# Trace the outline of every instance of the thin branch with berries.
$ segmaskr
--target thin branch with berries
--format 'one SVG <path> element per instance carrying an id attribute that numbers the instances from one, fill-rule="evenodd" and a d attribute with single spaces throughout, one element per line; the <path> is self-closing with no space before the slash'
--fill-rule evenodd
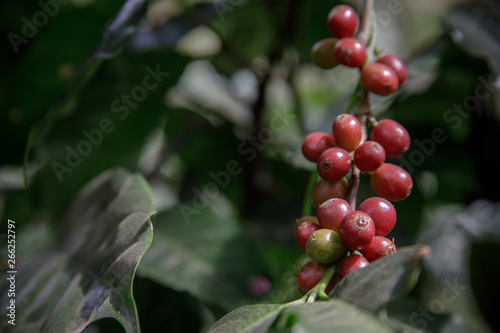
<path id="1" fill-rule="evenodd" d="M 304 216 L 295 223 L 295 234 L 298 244 L 307 254 L 311 260 L 302 267 L 297 276 L 297 286 L 308 302 L 324 297 L 348 274 L 396 251 L 394 242 L 385 237 L 394 228 L 397 218 L 396 210 L 390 201 L 399 201 L 409 197 L 413 184 L 410 175 L 400 167 L 385 160 L 399 157 L 409 149 L 410 136 L 402 125 L 390 119 L 376 120 L 371 111 L 370 94 L 385 96 L 393 95 L 407 79 L 405 64 L 397 57 L 389 54 L 380 56 L 375 47 L 376 36 L 376 26 L 373 9 L 373 0 L 365 0 L 360 19 L 354 9 L 346 5 L 335 6 L 328 15 L 328 27 L 334 38 L 327 38 L 316 43 L 311 52 L 313 62 L 320 68 L 331 69 L 340 65 L 360 70 L 360 79 L 346 112 L 337 116 L 334 121 L 331 134 L 317 132 L 307 135 L 302 146 L 304 158 L 316 164 L 316 169 L 312 174 L 308 193 L 303 210 Z M 357 207 L 358 188 L 363 174 L 369 175 L 372 188 L 378 196 L 367 199 Z M 311 214 L 311 204 L 316 210 L 316 216 Z"/>

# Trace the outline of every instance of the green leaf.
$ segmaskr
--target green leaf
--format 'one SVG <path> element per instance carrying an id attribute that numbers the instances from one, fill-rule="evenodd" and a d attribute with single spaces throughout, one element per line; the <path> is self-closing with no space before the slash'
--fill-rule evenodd
<path id="1" fill-rule="evenodd" d="M 8 326 L 15 332 L 79 332 L 91 323 L 101 318 L 112 317 L 119 321 L 127 332 L 138 332 L 139 328 L 134 299 L 132 295 L 132 284 L 137 264 L 152 242 L 152 229 L 150 218 L 154 211 L 151 201 L 152 193 L 146 181 L 140 175 L 132 175 L 122 170 L 111 170 L 102 174 L 84 187 L 68 210 L 62 222 L 53 247 L 33 258 L 20 268 L 17 276 L 16 305 L 16 326 L 11 326 L 2 320 L 2 331 Z M 9 301 L 6 291 L 9 286 L 2 280 L 0 304 L 4 310 Z M 5 319 L 5 309 L 2 314 Z"/>
<path id="2" fill-rule="evenodd" d="M 281 312 L 287 305 L 282 304 L 257 304 L 253 305 L 250 305 L 239 308 L 229 313 L 214 324 L 208 332 L 209 333 L 235 333 L 244 332 L 251 333 L 267 332 L 269 328 L 273 323 Z"/>
<path id="3" fill-rule="evenodd" d="M 278 321 L 278 326 L 287 324 L 291 324 L 293 332 L 313 333 L 332 332 L 339 333 L 343 332 L 350 333 L 376 333 L 393 332 L 393 330 L 372 314 L 347 303 L 337 299 L 326 302 L 318 302 L 311 304 L 305 304 L 288 308 L 281 315 Z"/>
<path id="4" fill-rule="evenodd" d="M 138 274 L 142 277 L 148 277 L 160 284 L 174 289 L 178 291 L 186 291 L 206 302 L 219 305 L 228 310 L 257 301 L 258 297 L 251 294 L 250 285 L 253 277 L 260 276 L 270 277 L 267 265 L 262 253 L 253 240 L 245 236 L 236 221 L 218 216 L 208 208 L 197 210 L 182 203 L 176 208 L 157 216 L 154 223 L 155 229 L 155 241 L 139 266 Z M 180 210 L 190 209 L 199 212 L 184 219 Z"/>
<path id="5" fill-rule="evenodd" d="M 374 313 L 378 313 L 385 304 L 394 297 L 399 296 L 409 291 L 415 284 L 419 275 L 423 260 L 430 258 L 430 248 L 425 245 L 414 245 L 414 246 L 402 248 L 395 253 L 380 259 L 363 268 L 352 272 L 337 285 L 332 292 L 332 296 L 343 300 Z"/>

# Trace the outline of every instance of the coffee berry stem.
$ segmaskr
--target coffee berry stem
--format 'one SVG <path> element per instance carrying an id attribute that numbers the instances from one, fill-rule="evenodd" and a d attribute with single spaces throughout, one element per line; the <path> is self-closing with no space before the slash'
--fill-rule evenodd
<path id="1" fill-rule="evenodd" d="M 372 28 L 371 23 L 371 17 L 374 0 L 365 0 L 362 10 L 362 12 L 360 20 L 360 24 L 361 26 L 357 35 L 357 38 L 362 44 L 367 45 L 370 39 L 371 31 Z"/>
<path id="2" fill-rule="evenodd" d="M 329 283 L 336 271 L 336 265 L 331 265 L 325 273 L 319 282 L 309 291 L 301 298 L 306 301 L 304 303 L 314 303 L 317 298 L 325 300 L 329 299 L 329 295 L 327 295 L 325 291 Z"/>
<path id="3" fill-rule="evenodd" d="M 363 88 L 361 93 L 362 99 L 361 103 L 358 108 L 354 112 L 354 114 L 360 123 L 362 132 L 362 137 L 360 145 L 366 141 L 367 137 L 367 126 L 371 117 L 371 110 L 369 100 L 369 93 L 367 89 Z M 346 200 L 351 206 L 353 210 L 356 210 L 356 206 L 357 196 L 360 180 L 360 171 L 356 165 L 354 165 L 352 171 L 349 187 L 347 191 Z"/>

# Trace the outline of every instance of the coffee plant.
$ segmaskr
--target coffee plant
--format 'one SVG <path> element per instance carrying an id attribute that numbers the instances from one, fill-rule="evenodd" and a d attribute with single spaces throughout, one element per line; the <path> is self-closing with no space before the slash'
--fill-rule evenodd
<path id="1" fill-rule="evenodd" d="M 205 1 L 153 0 L 94 1 L 96 0 L 0 1 L 0 30 L 2 38 L 0 88 L 0 151 L 0 332 L 184 332 L 500 332 L 495 307 L 500 266 L 494 259 L 500 245 L 500 213 L 496 151 L 500 133 L 500 105 L 498 60 L 500 11 L 496 1 L 290 0 Z"/>

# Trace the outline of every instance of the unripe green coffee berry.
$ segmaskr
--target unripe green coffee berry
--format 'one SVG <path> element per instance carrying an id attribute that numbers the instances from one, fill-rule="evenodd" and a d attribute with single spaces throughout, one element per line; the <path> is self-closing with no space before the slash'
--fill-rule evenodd
<path id="1" fill-rule="evenodd" d="M 340 234 L 332 230 L 328 229 L 320 229 L 311 234 L 306 243 L 305 250 L 309 257 L 313 260 L 319 263 L 331 263 L 337 260 L 344 254 L 347 249 L 343 243 L 341 239 Z"/>

